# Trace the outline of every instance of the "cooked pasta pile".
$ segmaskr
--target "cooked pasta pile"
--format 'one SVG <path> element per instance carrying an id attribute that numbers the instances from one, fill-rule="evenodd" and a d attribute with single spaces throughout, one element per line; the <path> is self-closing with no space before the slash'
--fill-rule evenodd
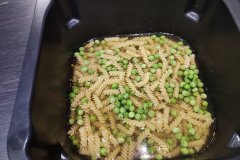
<path id="1" fill-rule="evenodd" d="M 209 135 L 210 125 L 214 122 L 207 108 L 208 104 L 206 100 L 207 96 L 204 93 L 203 84 L 198 77 L 198 71 L 195 60 L 195 56 L 189 46 L 185 46 L 181 41 L 175 42 L 162 35 L 159 37 L 153 35 L 148 37 L 122 38 L 118 37 L 106 38 L 101 41 L 97 40 L 91 41 L 84 47 L 80 47 L 80 51 L 75 53 L 76 63 L 73 67 L 72 87 L 73 91 L 70 95 L 71 101 L 71 110 L 69 122 L 71 126 L 68 134 L 77 147 L 80 154 L 88 155 L 95 159 L 99 158 L 104 159 L 125 159 L 144 158 L 154 158 L 158 159 L 175 157 L 181 154 L 186 155 L 193 155 L 200 151 L 206 142 Z"/>

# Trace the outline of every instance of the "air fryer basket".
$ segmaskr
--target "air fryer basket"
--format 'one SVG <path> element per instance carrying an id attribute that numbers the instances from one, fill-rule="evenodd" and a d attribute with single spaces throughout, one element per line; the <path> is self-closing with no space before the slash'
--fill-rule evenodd
<path id="1" fill-rule="evenodd" d="M 96 37 L 131 34 L 165 32 L 177 35 L 189 42 L 196 54 L 201 72 L 215 113 L 216 129 L 215 138 L 205 152 L 204 152 L 197 157 L 200 159 L 234 158 L 238 160 L 240 153 L 239 145 L 237 141 L 240 127 L 240 118 L 239 114 L 240 110 L 238 97 L 240 88 L 239 81 L 240 75 L 238 62 L 240 58 L 240 34 L 230 14 L 225 5 L 222 1 L 214 0 L 175 0 L 161 1 L 157 0 L 145 1 L 141 0 L 121 1 L 101 0 L 103 1 L 91 0 L 93 1 L 86 0 L 78 1 L 74 0 L 64 1 L 59 0 L 49 6 L 49 12 L 45 13 L 45 24 L 43 27 L 43 35 L 40 47 L 37 70 L 33 71 L 33 79 L 36 83 L 30 83 L 33 87 L 33 92 L 29 92 L 29 107 L 31 106 L 29 114 L 28 134 L 22 138 L 21 136 L 13 136 L 15 130 L 18 134 L 18 129 L 10 128 L 8 140 L 8 147 L 9 157 L 13 159 L 16 154 L 17 147 L 14 148 L 13 139 L 20 147 L 23 143 L 22 151 L 30 158 L 41 160 L 42 159 L 85 159 L 86 157 L 79 155 L 72 145 L 66 134 L 67 130 L 67 122 L 69 101 L 68 98 L 72 58 L 73 53 L 84 43 L 89 40 Z M 16 118 L 17 113 L 16 108 L 20 100 L 17 98 L 11 127 L 18 123 Z M 27 85 L 18 90 L 18 96 L 24 89 Z M 26 57 L 24 63 L 29 61 L 30 57 Z M 24 138 L 28 146 L 25 148 Z M 34 56 L 37 65 L 37 57 Z M 26 56 L 32 54 L 27 52 Z"/>

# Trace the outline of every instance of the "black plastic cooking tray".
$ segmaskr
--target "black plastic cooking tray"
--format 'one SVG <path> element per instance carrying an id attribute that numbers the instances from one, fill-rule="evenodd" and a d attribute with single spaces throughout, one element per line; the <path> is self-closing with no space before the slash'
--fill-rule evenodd
<path id="1" fill-rule="evenodd" d="M 81 157 L 72 147 L 67 135 L 68 96 L 70 73 L 73 52 L 84 42 L 95 37 L 145 33 L 165 32 L 177 35 L 188 41 L 194 49 L 205 81 L 205 86 L 209 93 L 212 104 L 216 117 L 216 125 L 217 127 L 215 137 L 208 149 L 197 157 L 192 159 L 240 159 L 240 145 L 239 141 L 240 125 L 240 115 L 239 96 L 240 86 L 239 82 L 240 76 L 239 68 L 240 52 L 240 34 L 237 27 L 239 20 L 237 16 L 239 9 L 235 10 L 239 2 L 236 0 L 225 1 L 225 3 L 219 0 L 153 0 L 149 1 L 143 0 L 126 0 L 118 1 L 104 0 L 100 1 L 96 0 L 60 0 L 56 1 L 46 0 L 38 0 L 37 2 L 23 67 L 13 115 L 8 137 L 8 151 L 9 159 L 14 160 L 19 160 L 34 159 L 38 160 L 59 159 L 86 159 L 86 157 Z M 230 11 L 226 8 L 226 3 Z M 232 15 L 238 19 L 233 19 Z"/>

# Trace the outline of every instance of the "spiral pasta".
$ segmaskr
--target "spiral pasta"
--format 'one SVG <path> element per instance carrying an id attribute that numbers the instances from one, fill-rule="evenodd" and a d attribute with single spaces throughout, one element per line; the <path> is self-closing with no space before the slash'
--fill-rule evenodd
<path id="1" fill-rule="evenodd" d="M 203 107 L 201 95 L 198 92 L 194 93 L 191 85 L 189 90 L 182 86 L 183 82 L 190 84 L 191 81 L 197 81 L 195 75 L 193 80 L 185 74 L 192 74 L 193 68 L 197 68 L 194 54 L 189 54 L 190 47 L 174 41 L 166 36 L 156 38 L 148 36 L 138 37 L 107 37 L 102 40 L 90 41 L 83 47 L 80 47 L 80 54 L 75 53 L 76 60 L 72 66 L 73 72 L 70 87 L 73 91 L 70 95 L 71 105 L 71 112 L 69 115 L 69 129 L 67 133 L 73 140 L 74 145 L 77 143 L 79 153 L 103 159 L 129 159 L 140 158 L 146 154 L 142 152 L 145 146 L 148 153 L 149 146 L 144 143 L 151 139 L 154 143 L 153 146 L 156 151 L 154 154 L 148 154 L 148 157 L 154 159 L 158 153 L 165 158 L 172 158 L 181 154 L 181 141 L 173 132 L 173 128 L 178 127 L 179 133 L 190 138 L 187 149 L 191 148 L 198 152 L 203 148 L 211 132 L 210 127 L 214 120 L 211 118 L 211 114 L 207 111 L 205 106 L 197 112 L 198 108 L 193 106 Z M 196 133 L 200 135 L 199 139 L 195 141 L 189 133 L 188 123 L 191 123 Z M 189 103 L 183 91 L 191 92 L 190 102 Z M 166 140 L 170 138 L 174 141 L 169 146 Z M 99 152 L 105 148 L 107 152 Z M 82 56 L 83 51 L 87 56 Z M 182 75 L 185 69 L 188 71 Z M 160 43 L 156 40 L 160 39 Z"/>

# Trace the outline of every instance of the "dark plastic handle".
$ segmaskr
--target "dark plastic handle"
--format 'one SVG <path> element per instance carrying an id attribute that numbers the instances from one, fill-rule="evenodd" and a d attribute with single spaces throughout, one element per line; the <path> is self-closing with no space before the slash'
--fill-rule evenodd
<path id="1" fill-rule="evenodd" d="M 195 22 L 199 22 L 200 18 L 201 19 L 205 12 L 209 4 L 209 0 L 189 0 L 186 8 L 186 12 L 185 16 L 194 21 Z"/>
<path id="2" fill-rule="evenodd" d="M 240 32 L 240 0 L 223 0 L 224 4 L 225 3 L 229 10 Z"/>
<path id="3" fill-rule="evenodd" d="M 76 0 L 55 0 L 56 4 L 56 5 L 61 16 L 68 30 L 70 30 L 74 27 L 80 23 L 80 17 L 79 12 L 77 6 Z"/>

